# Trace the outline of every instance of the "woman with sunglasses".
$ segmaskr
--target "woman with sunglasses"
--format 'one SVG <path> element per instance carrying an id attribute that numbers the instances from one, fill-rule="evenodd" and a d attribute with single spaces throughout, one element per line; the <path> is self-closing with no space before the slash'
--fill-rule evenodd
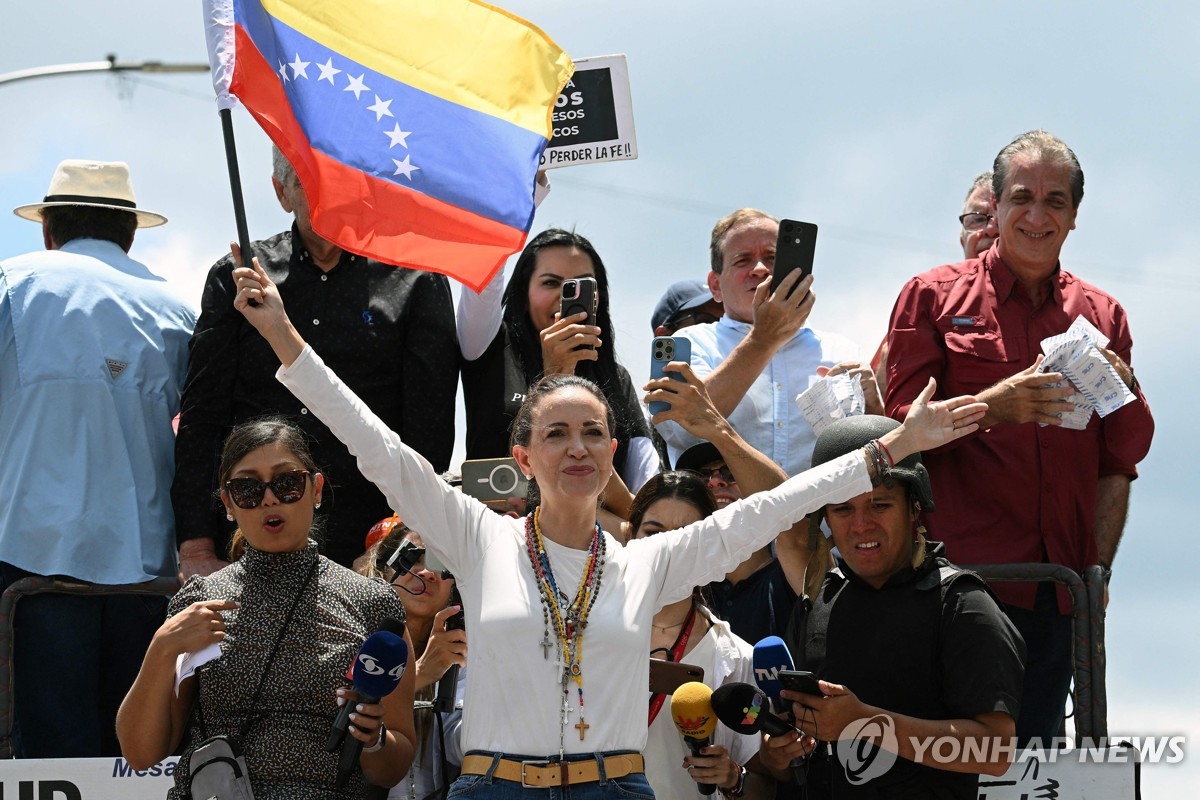
<path id="1" fill-rule="evenodd" d="M 759 736 L 738 734 L 724 726 L 718 726 L 708 747 L 698 756 L 691 756 L 672 719 L 669 694 L 651 694 L 649 701 L 649 730 L 645 752 L 647 776 L 658 800 L 695 800 L 698 796 L 698 784 L 714 785 L 727 797 L 769 797 L 774 781 L 761 776 L 750 777 L 744 767 L 758 754 Z M 727 682 L 755 683 L 752 646 L 732 632 L 728 624 L 714 615 L 697 587 L 690 596 L 662 607 L 651 620 L 650 657 L 699 666 L 704 670 L 703 683 L 714 689 Z M 709 517 L 717 510 L 717 502 L 702 476 L 692 471 L 668 471 L 653 477 L 634 497 L 630 519 L 633 541 L 679 529 Z"/>
<path id="2" fill-rule="evenodd" d="M 464 703 L 463 748 L 468 751 L 450 797 L 517 798 L 530 788 L 568 788 L 573 800 L 652 795 L 640 753 L 647 739 L 645 692 L 653 615 L 660 607 L 688 597 L 694 588 L 723 575 L 755 549 L 823 504 L 869 491 L 873 478 L 884 479 L 893 459 L 970 434 L 986 407 L 967 397 L 929 404 L 933 384 L 914 404 L 907 423 L 871 445 L 670 533 L 636 541 L 623 548 L 595 522 L 598 502 L 612 475 L 615 422 L 605 397 L 595 385 L 572 374 L 547 377 L 532 386 L 513 423 L 512 455 L 530 483 L 533 510 L 522 520 L 493 514 L 485 505 L 448 487 L 420 455 L 409 448 L 331 373 L 291 325 L 271 278 L 257 265 L 235 270 L 236 306 L 268 341 L 284 366 L 276 376 L 356 454 L 362 473 L 381 487 L 393 508 L 422 533 L 429 550 L 454 572 L 465 602 L 473 665 Z"/>
<path id="3" fill-rule="evenodd" d="M 190 730 L 168 799 L 189 799 L 189 760 L 192 750 L 207 738 L 224 734 L 236 740 L 246 758 L 251 784 L 258 800 L 367 798 L 369 783 L 391 786 L 405 773 L 413 755 L 412 701 L 415 672 L 406 669 L 396 690 L 376 703 L 359 702 L 345 676 L 366 639 L 390 618 L 403 623 L 404 608 L 386 584 L 364 578 L 319 555 L 311 537 L 314 509 L 320 505 L 325 480 L 312 460 L 302 430 L 277 417 L 237 425 L 226 440 L 219 467 L 221 500 L 236 528 L 232 564 L 207 577 L 193 576 L 170 602 L 167 621 L 155 633 L 138 676 L 118 712 L 117 731 L 124 757 L 134 769 L 144 769 L 175 752 Z M 347 735 L 364 745 L 356 766 L 348 775 L 338 776 L 339 752 L 326 752 L 325 743 L 340 704 L 355 703 Z M 203 664 L 195 676 L 175 687 L 176 658 L 186 653 L 196 653 L 219 644 L 219 656 Z"/>
<path id="4" fill-rule="evenodd" d="M 467 645 L 466 635 L 459 622 L 462 614 L 453 576 L 448 572 L 430 570 L 426 564 L 424 544 L 419 534 L 398 522 L 383 539 L 368 549 L 364 563 L 366 574 L 388 580 L 405 606 L 407 628 L 414 646 L 411 661 L 415 662 L 415 713 L 416 751 L 411 770 L 391 789 L 389 800 L 423 800 L 439 792 L 442 797 L 458 773 L 462 757 L 460 742 L 462 693 L 465 686 Z M 443 678 L 454 666 L 458 668 L 449 711 L 438 711 L 433 706 Z"/>

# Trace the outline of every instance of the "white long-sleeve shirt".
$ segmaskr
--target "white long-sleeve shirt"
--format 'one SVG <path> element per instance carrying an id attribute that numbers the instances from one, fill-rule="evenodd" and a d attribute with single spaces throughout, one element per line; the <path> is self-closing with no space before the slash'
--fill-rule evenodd
<path id="1" fill-rule="evenodd" d="M 789 480 L 773 490 L 738 501 L 693 525 L 621 546 L 610 534 L 604 534 L 607 550 L 601 585 L 581 642 L 586 739 L 575 726 L 579 720 L 579 703 L 574 683 L 569 684 L 569 714 L 564 728 L 560 726 L 562 668 L 552 649 L 547 659 L 541 644 L 545 630 L 539 592 L 525 546 L 525 521 L 497 515 L 479 502 L 446 485 L 421 456 L 404 445 L 322 362 L 310 347 L 276 376 L 350 448 L 364 476 L 376 483 L 406 524 L 421 534 L 428 548 L 453 571 L 464 600 L 471 650 L 471 668 L 464 701 L 463 748 L 535 756 L 558 754 L 561 740 L 567 753 L 644 749 L 647 735 L 646 708 L 652 618 L 661 607 L 689 596 L 693 587 L 718 579 L 811 511 L 871 490 L 865 459 L 857 451 Z M 588 553 L 544 540 L 557 585 L 572 595 L 579 582 Z"/>

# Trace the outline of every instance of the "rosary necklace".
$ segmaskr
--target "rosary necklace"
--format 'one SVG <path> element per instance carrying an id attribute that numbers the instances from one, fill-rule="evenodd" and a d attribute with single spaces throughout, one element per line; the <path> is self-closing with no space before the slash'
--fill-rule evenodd
<path id="1" fill-rule="evenodd" d="M 588 555 L 574 599 L 560 604 L 560 595 L 545 547 L 540 526 L 540 507 L 526 517 L 526 546 L 538 586 L 543 615 L 543 638 L 540 644 L 546 660 L 556 645 L 563 658 L 561 686 L 563 696 L 560 717 L 560 757 L 565 751 L 565 733 L 571 682 L 576 685 L 579 707 L 579 722 L 574 726 L 579 732 L 580 741 L 584 740 L 589 725 L 585 722 L 582 662 L 582 641 L 588 618 L 599 591 L 605 562 L 606 541 L 597 522 L 588 551 Z M 556 641 L 551 641 L 549 635 L 552 626 Z"/>

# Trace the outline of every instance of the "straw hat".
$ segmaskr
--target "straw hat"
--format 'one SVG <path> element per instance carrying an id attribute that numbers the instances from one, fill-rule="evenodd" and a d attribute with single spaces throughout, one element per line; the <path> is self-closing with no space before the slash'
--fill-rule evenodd
<path id="1" fill-rule="evenodd" d="M 41 222 L 43 208 L 62 206 L 84 206 L 127 211 L 135 214 L 139 228 L 159 226 L 168 221 L 164 216 L 137 208 L 130 178 L 128 165 L 122 162 L 105 162 L 68 159 L 58 165 L 43 202 L 20 206 L 14 209 L 15 215 L 31 221 Z"/>

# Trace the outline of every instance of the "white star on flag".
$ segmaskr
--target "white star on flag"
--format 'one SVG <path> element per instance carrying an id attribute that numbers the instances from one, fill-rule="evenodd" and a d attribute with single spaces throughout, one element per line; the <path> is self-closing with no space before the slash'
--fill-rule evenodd
<path id="1" fill-rule="evenodd" d="M 279 67 L 279 72 L 281 76 L 283 82 L 286 83 L 289 79 L 287 72 L 287 66 L 285 62 L 280 62 Z"/>
<path id="2" fill-rule="evenodd" d="M 390 104 L 392 100 L 383 101 L 376 93 L 374 104 L 367 108 L 375 113 L 377 118 L 377 122 L 381 120 L 383 116 L 394 116 L 389 109 Z"/>
<path id="3" fill-rule="evenodd" d="M 420 168 L 410 163 L 411 155 L 406 155 L 405 160 L 392 159 L 397 168 L 393 174 L 395 176 L 402 174 L 411 181 L 413 172 L 419 170 Z"/>
<path id="4" fill-rule="evenodd" d="M 297 52 L 295 59 L 296 60 L 289 65 L 293 71 L 293 78 L 302 77 L 307 78 L 306 70 L 311 62 L 302 61 Z"/>
<path id="5" fill-rule="evenodd" d="M 361 92 L 370 91 L 368 87 L 364 84 L 365 73 L 356 78 L 348 75 L 349 85 L 343 90 L 354 92 L 356 99 L 360 99 Z"/>
<path id="6" fill-rule="evenodd" d="M 402 131 L 398 123 L 397 123 L 392 131 L 384 133 L 389 137 L 391 141 L 389 149 L 398 144 L 403 146 L 407 149 L 408 147 L 406 139 L 412 132 L 408 132 Z"/>
<path id="7" fill-rule="evenodd" d="M 332 58 L 330 57 L 325 64 L 317 64 L 320 71 L 320 74 L 318 80 L 328 80 L 331 84 L 334 84 L 334 76 L 343 71 L 332 66 Z"/>

